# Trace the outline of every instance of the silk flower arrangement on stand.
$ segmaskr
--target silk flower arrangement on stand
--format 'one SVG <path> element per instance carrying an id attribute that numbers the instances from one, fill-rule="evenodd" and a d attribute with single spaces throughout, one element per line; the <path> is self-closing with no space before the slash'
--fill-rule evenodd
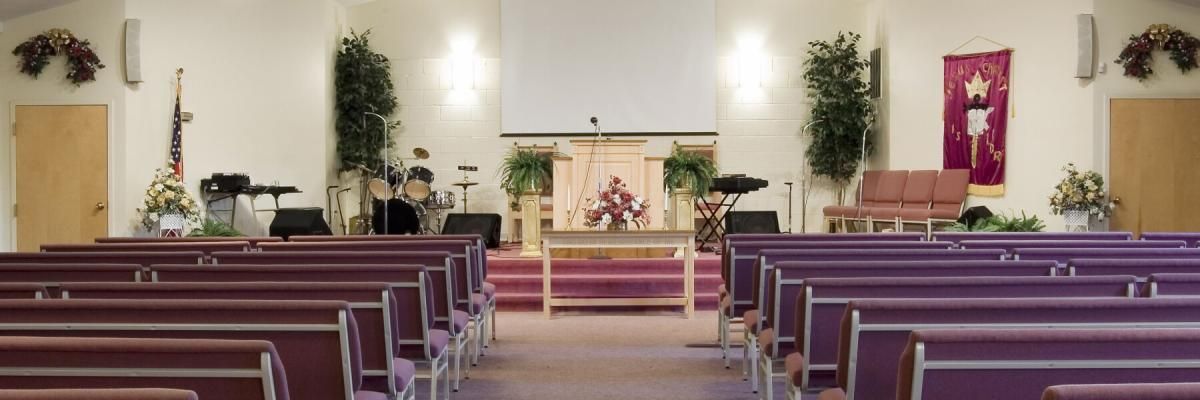
<path id="1" fill-rule="evenodd" d="M 629 191 L 625 183 L 618 177 L 612 176 L 609 182 L 607 190 L 598 193 L 597 198 L 589 198 L 584 209 L 585 215 L 584 225 L 588 227 L 595 227 L 604 226 L 609 230 L 628 230 L 628 223 L 633 223 L 640 229 L 648 225 L 650 221 L 648 212 L 649 202 Z"/>

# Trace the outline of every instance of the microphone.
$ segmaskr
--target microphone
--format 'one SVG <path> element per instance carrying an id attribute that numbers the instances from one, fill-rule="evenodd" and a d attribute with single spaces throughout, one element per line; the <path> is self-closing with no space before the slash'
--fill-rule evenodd
<path id="1" fill-rule="evenodd" d="M 594 125 L 597 125 L 598 123 L 598 118 L 594 116 L 590 118 L 590 122 Z"/>

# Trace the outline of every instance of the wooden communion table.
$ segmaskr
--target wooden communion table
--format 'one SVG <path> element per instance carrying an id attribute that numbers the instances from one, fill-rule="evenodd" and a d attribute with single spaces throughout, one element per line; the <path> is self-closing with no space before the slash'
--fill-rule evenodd
<path id="1" fill-rule="evenodd" d="M 695 241 L 694 231 L 662 230 L 605 231 L 585 230 L 549 230 L 542 232 L 543 284 L 543 308 L 545 317 L 550 319 L 553 307 L 590 306 L 684 306 L 684 316 L 689 318 L 693 317 L 695 305 L 694 272 L 695 254 L 691 249 Z M 566 248 L 612 249 L 645 248 L 676 248 L 683 255 L 684 269 L 684 297 L 595 297 L 589 298 L 567 297 L 554 298 L 551 290 L 552 268 L 551 256 L 552 250 Z"/>

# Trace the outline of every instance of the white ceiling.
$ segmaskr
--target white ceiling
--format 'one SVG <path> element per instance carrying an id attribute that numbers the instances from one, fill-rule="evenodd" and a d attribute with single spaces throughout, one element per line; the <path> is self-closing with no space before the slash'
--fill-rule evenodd
<path id="1" fill-rule="evenodd" d="M 40 11 L 57 7 L 77 0 L 0 0 L 0 21 L 3 21 L 30 14 Z"/>

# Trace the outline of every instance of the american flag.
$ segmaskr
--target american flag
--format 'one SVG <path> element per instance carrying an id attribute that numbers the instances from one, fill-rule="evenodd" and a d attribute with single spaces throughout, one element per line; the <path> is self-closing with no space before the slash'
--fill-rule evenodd
<path id="1" fill-rule="evenodd" d="M 180 100 L 180 95 L 177 90 L 177 94 L 174 106 L 172 134 L 172 143 L 170 151 L 170 160 L 175 175 L 181 179 L 183 178 L 182 147 L 181 109 Z"/>

